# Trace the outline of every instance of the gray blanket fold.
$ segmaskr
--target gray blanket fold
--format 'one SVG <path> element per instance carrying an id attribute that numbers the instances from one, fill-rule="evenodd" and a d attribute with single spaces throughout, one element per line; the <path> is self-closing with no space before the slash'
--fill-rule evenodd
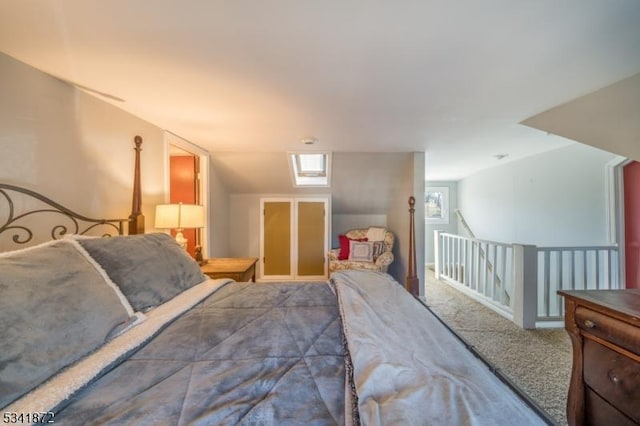
<path id="1" fill-rule="evenodd" d="M 360 420 L 366 425 L 522 425 L 545 425 L 544 421 L 478 359 L 470 352 L 425 308 L 387 274 L 364 271 L 335 272 L 331 277 L 339 297 L 342 322 L 350 356 L 353 364 L 353 379 L 357 394 Z"/>

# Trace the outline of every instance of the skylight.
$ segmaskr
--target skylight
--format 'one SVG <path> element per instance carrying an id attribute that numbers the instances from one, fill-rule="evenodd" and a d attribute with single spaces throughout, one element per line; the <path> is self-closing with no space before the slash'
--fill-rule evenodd
<path id="1" fill-rule="evenodd" d="M 329 186 L 330 164 L 330 154 L 326 153 L 289 153 L 293 181 L 295 186 Z"/>

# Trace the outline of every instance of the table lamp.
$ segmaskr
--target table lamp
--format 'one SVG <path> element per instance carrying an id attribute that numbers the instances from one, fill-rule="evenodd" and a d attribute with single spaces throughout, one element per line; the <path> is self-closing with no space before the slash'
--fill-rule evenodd
<path id="1" fill-rule="evenodd" d="M 160 229 L 176 229 L 175 241 L 186 250 L 188 240 L 184 236 L 182 230 L 190 228 L 200 228 L 204 227 L 204 206 L 201 205 L 177 203 L 178 204 L 160 204 L 156 206 L 155 224 L 155 228 Z"/>

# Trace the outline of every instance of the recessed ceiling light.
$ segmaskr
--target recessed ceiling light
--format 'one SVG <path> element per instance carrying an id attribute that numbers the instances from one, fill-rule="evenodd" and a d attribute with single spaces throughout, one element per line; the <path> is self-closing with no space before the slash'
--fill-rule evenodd
<path id="1" fill-rule="evenodd" d="M 312 145 L 318 142 L 318 139 L 315 137 L 308 137 L 301 139 L 301 142 L 306 145 Z"/>

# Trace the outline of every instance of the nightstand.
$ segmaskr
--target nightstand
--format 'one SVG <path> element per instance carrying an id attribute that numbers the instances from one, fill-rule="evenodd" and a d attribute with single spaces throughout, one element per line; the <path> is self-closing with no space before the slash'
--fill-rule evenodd
<path id="1" fill-rule="evenodd" d="M 239 282 L 246 282 L 250 281 L 255 282 L 255 265 L 258 259 L 259 258 L 212 258 L 207 260 L 206 264 L 201 265 L 202 272 L 211 278 L 229 278 Z"/>

